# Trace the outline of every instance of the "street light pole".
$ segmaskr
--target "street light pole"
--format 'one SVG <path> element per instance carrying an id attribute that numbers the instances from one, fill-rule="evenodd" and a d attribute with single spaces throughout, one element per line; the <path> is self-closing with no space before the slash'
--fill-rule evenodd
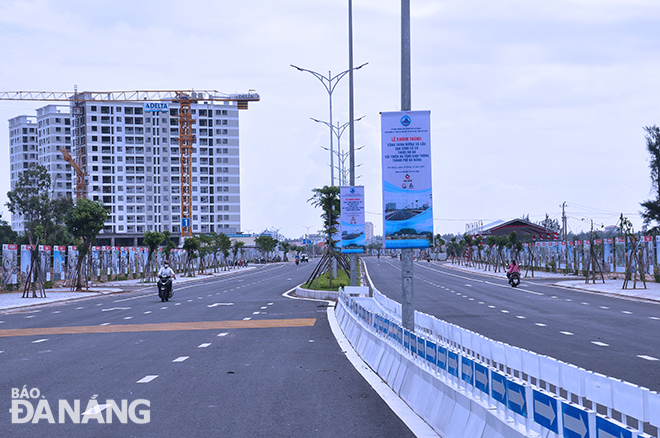
<path id="1" fill-rule="evenodd" d="M 307 72 L 315 76 L 321 82 L 328 93 L 329 99 L 330 125 L 333 125 L 332 116 L 332 95 L 338 83 L 346 74 L 350 73 L 354 70 L 358 70 L 369 63 L 365 63 L 359 66 L 342 72 L 334 76 L 329 72 L 327 77 L 317 72 L 299 67 L 291 64 L 291 67 L 303 72 Z M 330 146 L 331 152 L 330 156 L 331 164 L 331 186 L 335 186 L 334 177 L 334 163 L 333 152 L 334 148 L 333 145 L 333 130 L 331 127 L 330 138 Z"/>
<path id="2" fill-rule="evenodd" d="M 342 156 L 343 152 L 341 150 L 341 137 L 345 131 L 347 127 L 351 125 L 350 121 L 345 123 L 340 126 L 338 121 L 336 126 L 330 124 L 330 123 L 316 119 L 312 117 L 310 119 L 318 123 L 321 123 L 329 127 L 336 137 L 337 139 L 337 150 L 333 152 L 337 154 L 338 158 Z M 339 174 L 339 185 L 341 186 L 346 185 L 346 178 L 344 178 L 344 163 L 340 159 L 338 168 L 340 173 Z M 352 121 L 357 122 L 367 116 L 363 116 L 359 118 Z M 327 148 L 323 147 L 324 149 L 328 150 Z M 333 164 L 331 160 L 331 167 Z"/>
<path id="3" fill-rule="evenodd" d="M 411 70 L 410 47 L 410 0 L 401 0 L 401 111 L 411 111 Z M 414 332 L 415 328 L 415 322 L 413 276 L 413 249 L 402 249 L 401 265 L 402 279 L 402 324 L 407 329 Z"/>

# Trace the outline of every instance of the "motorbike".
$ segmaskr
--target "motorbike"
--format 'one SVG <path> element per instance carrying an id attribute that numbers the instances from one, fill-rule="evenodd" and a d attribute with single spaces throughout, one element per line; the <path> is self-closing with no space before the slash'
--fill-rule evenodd
<path id="1" fill-rule="evenodd" d="M 157 283 L 158 289 L 158 294 L 162 302 L 168 301 L 172 294 L 172 280 L 170 276 L 165 275 L 161 275 Z"/>
<path id="2" fill-rule="evenodd" d="M 513 287 L 517 287 L 520 283 L 520 273 L 516 272 L 512 272 L 507 274 L 509 284 Z"/>

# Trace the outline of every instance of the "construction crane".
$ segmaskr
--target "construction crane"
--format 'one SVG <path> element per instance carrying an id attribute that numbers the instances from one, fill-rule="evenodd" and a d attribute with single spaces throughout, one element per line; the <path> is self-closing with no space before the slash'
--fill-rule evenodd
<path id="1" fill-rule="evenodd" d="M 194 120 L 191 114 L 191 104 L 200 101 L 232 101 L 237 103 L 237 110 L 248 109 L 248 103 L 261 100 L 259 96 L 253 89 L 244 94 L 226 94 L 213 90 L 158 90 L 142 91 L 78 92 L 76 87 L 74 92 L 20 91 L 0 92 L 0 100 L 43 101 L 66 101 L 72 103 L 72 116 L 80 118 L 83 114 L 82 110 L 85 102 L 168 102 L 179 103 L 179 113 L 178 117 L 179 131 L 180 169 L 181 175 L 180 182 L 181 204 L 181 234 L 183 238 L 192 236 L 192 152 L 195 141 L 192 128 Z M 76 195 L 78 199 L 86 197 L 85 176 L 85 168 L 80 151 L 76 150 L 77 164 L 64 147 L 61 151 L 65 160 L 71 164 L 77 174 Z"/>
<path id="2" fill-rule="evenodd" d="M 77 174 L 78 178 L 76 186 L 76 199 L 86 199 L 86 194 L 84 180 L 85 175 L 83 171 L 79 165 L 75 161 L 69 153 L 65 147 L 60 149 L 65 161 L 66 161 L 70 164 Z"/>

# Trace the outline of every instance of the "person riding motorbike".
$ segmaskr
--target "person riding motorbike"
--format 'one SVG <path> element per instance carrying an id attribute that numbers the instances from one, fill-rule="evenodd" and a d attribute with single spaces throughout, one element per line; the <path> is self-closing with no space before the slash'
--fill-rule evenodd
<path id="1" fill-rule="evenodd" d="M 175 272 L 171 269 L 169 265 L 169 261 L 165 260 L 163 265 L 159 270 L 157 274 L 159 278 L 164 276 L 169 277 L 172 279 L 176 279 L 176 277 Z M 172 290 L 171 281 L 170 279 L 169 292 L 169 297 L 173 296 L 172 295 Z"/>
<path id="2" fill-rule="evenodd" d="M 517 272 L 519 276 L 520 274 L 520 270 L 519 266 L 516 262 L 515 260 L 512 260 L 507 269 L 507 278 L 509 278 L 510 277 L 512 273 Z"/>

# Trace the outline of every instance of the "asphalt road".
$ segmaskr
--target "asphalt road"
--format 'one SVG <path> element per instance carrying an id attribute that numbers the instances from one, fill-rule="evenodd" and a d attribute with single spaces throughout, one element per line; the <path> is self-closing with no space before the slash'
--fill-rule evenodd
<path id="1" fill-rule="evenodd" d="M 99 437 L 314 437 L 358 436 L 363 437 L 401 437 L 414 436 L 349 363 L 330 330 L 324 303 L 289 299 L 281 295 L 306 279 L 315 264 L 296 265 L 292 263 L 271 265 L 231 275 L 174 286 L 174 299 L 162 304 L 156 294 L 156 288 L 0 314 L 0 423 L 0 436 Z M 66 411 L 60 412 L 60 399 L 81 415 L 77 424 Z M 14 402 L 28 402 L 35 412 L 28 417 L 26 404 L 10 413 Z M 37 424 L 11 423 L 28 418 Z M 39 398 L 20 398 L 30 391 Z M 118 406 L 116 411 L 111 411 L 112 399 Z M 75 410 L 76 399 L 81 407 Z"/>
<path id="2" fill-rule="evenodd" d="M 499 279 L 445 268 L 438 263 L 422 261 L 414 263 L 414 303 L 415 309 L 481 334 L 490 338 L 545 355 L 594 371 L 646 387 L 660 392 L 660 304 L 567 289 L 549 285 L 548 281 L 523 279 L 521 285 L 515 289 L 509 286 L 504 275 Z M 366 257 L 368 271 L 377 289 L 392 299 L 401 302 L 401 273 L 399 259 Z"/>

